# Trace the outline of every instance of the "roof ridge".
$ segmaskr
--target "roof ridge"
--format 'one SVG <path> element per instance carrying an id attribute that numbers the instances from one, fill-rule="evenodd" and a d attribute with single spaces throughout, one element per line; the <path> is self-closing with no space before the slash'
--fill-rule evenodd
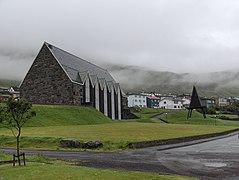
<path id="1" fill-rule="evenodd" d="M 95 66 L 103 70 L 108 72 L 106 69 L 102 68 L 101 67 L 90 62 L 75 55 L 67 51 L 53 45 L 47 42 L 43 42 L 47 45 L 48 45 L 49 48 L 51 49 L 49 46 L 49 45 L 53 47 L 58 49 L 59 50 L 60 50 L 68 54 L 77 58 L 78 59 L 85 61 L 85 62 Z"/>

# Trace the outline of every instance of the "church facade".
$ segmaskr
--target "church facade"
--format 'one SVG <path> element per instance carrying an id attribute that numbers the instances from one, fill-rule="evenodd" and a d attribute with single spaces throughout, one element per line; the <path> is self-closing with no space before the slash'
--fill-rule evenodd
<path id="1" fill-rule="evenodd" d="M 127 101 L 125 96 L 118 83 L 113 78 L 108 71 L 100 67 L 82 59 L 59 48 L 45 42 L 39 52 L 33 63 L 20 86 L 20 91 L 21 97 L 37 104 L 51 104 L 74 105 L 88 105 L 93 107 L 112 119 L 122 119 L 124 115 L 123 109 L 127 106 Z"/>

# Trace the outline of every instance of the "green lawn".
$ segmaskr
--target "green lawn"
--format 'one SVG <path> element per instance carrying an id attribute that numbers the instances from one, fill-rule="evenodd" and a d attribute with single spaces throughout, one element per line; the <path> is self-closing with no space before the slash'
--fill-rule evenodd
<path id="1" fill-rule="evenodd" d="M 119 141 L 123 140 L 130 141 L 140 141 L 158 139 L 164 139 L 176 137 L 180 137 L 218 132 L 233 129 L 236 127 L 224 126 L 217 126 L 195 125 L 166 124 L 139 123 L 131 122 L 129 123 L 114 123 L 110 124 L 88 125 L 62 126 L 48 127 L 29 127 L 23 128 L 22 136 L 35 137 L 51 137 L 74 138 L 79 138 L 85 140 L 99 139 L 103 141 Z M 11 131 L 1 128 L 1 135 L 11 135 Z"/>
<path id="2" fill-rule="evenodd" d="M 0 165 L 0 179 L 19 179 L 30 180 L 34 179 L 43 180 L 79 180 L 77 179 L 84 180 L 100 180 L 98 179 L 107 180 L 126 180 L 131 179 L 138 180 L 145 179 L 172 180 L 191 180 L 197 178 L 192 178 L 180 176 L 166 175 L 162 175 L 155 173 L 147 173 L 131 171 L 115 170 L 107 170 L 91 168 L 77 166 L 73 166 L 60 164 L 56 164 L 34 163 L 28 163 L 28 165 L 24 167 L 25 166 L 19 167 L 20 166 L 13 167 L 10 165 Z"/>
<path id="3" fill-rule="evenodd" d="M 203 115 L 198 112 L 194 110 L 192 114 L 192 118 L 187 119 L 187 115 L 188 111 L 186 110 L 172 110 L 168 111 L 164 111 L 168 113 L 167 116 L 161 117 L 166 120 L 170 123 L 175 124 L 185 124 L 204 125 L 209 125 L 213 126 L 217 125 L 218 126 L 235 126 L 239 127 L 239 121 L 227 121 L 215 118 L 212 118 L 212 115 L 207 115 L 206 114 L 207 118 L 203 118 Z"/>
<path id="4" fill-rule="evenodd" d="M 54 149 L 58 148 L 58 144 L 59 138 L 77 138 L 84 141 L 91 140 L 101 140 L 105 145 L 104 150 L 115 150 L 123 148 L 130 142 L 151 140 L 166 139 L 170 138 L 190 136 L 224 131 L 236 128 L 235 127 L 229 126 L 216 126 L 196 125 L 168 124 L 148 123 L 126 122 L 124 123 L 115 123 L 92 125 L 59 126 L 39 127 L 27 127 L 23 128 L 22 135 L 23 139 L 21 145 L 25 148 L 41 148 Z M 10 130 L 2 128 L 0 130 L 0 147 L 12 147 L 16 146 Z"/>
<path id="5" fill-rule="evenodd" d="M 220 132 L 237 128 L 239 124 L 234 121 L 225 121 L 212 118 L 208 118 L 204 119 L 200 113 L 194 111 L 191 119 L 186 119 L 187 114 L 186 110 L 177 111 L 173 110 L 151 109 L 143 108 L 141 111 L 141 119 L 117 121 L 118 120 L 111 120 L 93 108 L 80 106 L 39 105 L 34 105 L 33 108 L 36 112 L 37 116 L 30 120 L 23 129 L 21 147 L 26 148 L 57 149 L 61 138 L 77 138 L 83 141 L 94 140 L 101 140 L 104 144 L 103 151 L 125 149 L 125 148 L 129 142 L 166 139 L 180 137 L 190 136 Z M 15 139 L 13 138 L 10 130 L 4 128 L 0 128 L 0 147 L 15 147 Z M 170 122 L 170 124 L 166 124 L 157 119 L 150 118 L 152 115 L 167 112 L 167 116 L 161 117 Z"/>

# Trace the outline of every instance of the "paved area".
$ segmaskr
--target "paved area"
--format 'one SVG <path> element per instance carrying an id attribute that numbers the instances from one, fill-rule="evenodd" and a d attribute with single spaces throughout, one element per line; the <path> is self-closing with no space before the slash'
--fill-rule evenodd
<path id="1" fill-rule="evenodd" d="M 197 177 L 201 179 L 239 179 L 239 141 L 237 132 L 232 134 L 217 138 L 203 140 L 178 144 L 172 145 L 153 147 L 133 150 L 129 151 L 100 153 L 98 152 L 63 151 L 32 150 L 24 150 L 27 155 L 40 154 L 51 157 L 55 157 L 67 160 L 72 160 L 76 162 L 76 165 L 83 166 L 95 167 L 99 168 L 120 169 L 132 170 L 148 172 L 155 172 L 167 174 L 171 174 L 184 175 L 193 177 Z M 0 148 L 0 150 L 9 153 L 15 153 L 14 149 Z"/>

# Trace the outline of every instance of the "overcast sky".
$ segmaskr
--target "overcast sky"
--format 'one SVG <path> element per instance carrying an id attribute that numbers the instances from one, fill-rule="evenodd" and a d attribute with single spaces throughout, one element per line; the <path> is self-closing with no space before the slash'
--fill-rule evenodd
<path id="1" fill-rule="evenodd" d="M 170 71 L 179 73 L 190 72 L 212 72 L 239 68 L 239 0 L 0 0 L 0 78 L 13 78 L 22 79 L 25 75 L 42 45 L 44 41 L 48 42 L 87 60 L 95 63 L 103 61 L 109 62 L 141 66 L 161 71 Z"/>

